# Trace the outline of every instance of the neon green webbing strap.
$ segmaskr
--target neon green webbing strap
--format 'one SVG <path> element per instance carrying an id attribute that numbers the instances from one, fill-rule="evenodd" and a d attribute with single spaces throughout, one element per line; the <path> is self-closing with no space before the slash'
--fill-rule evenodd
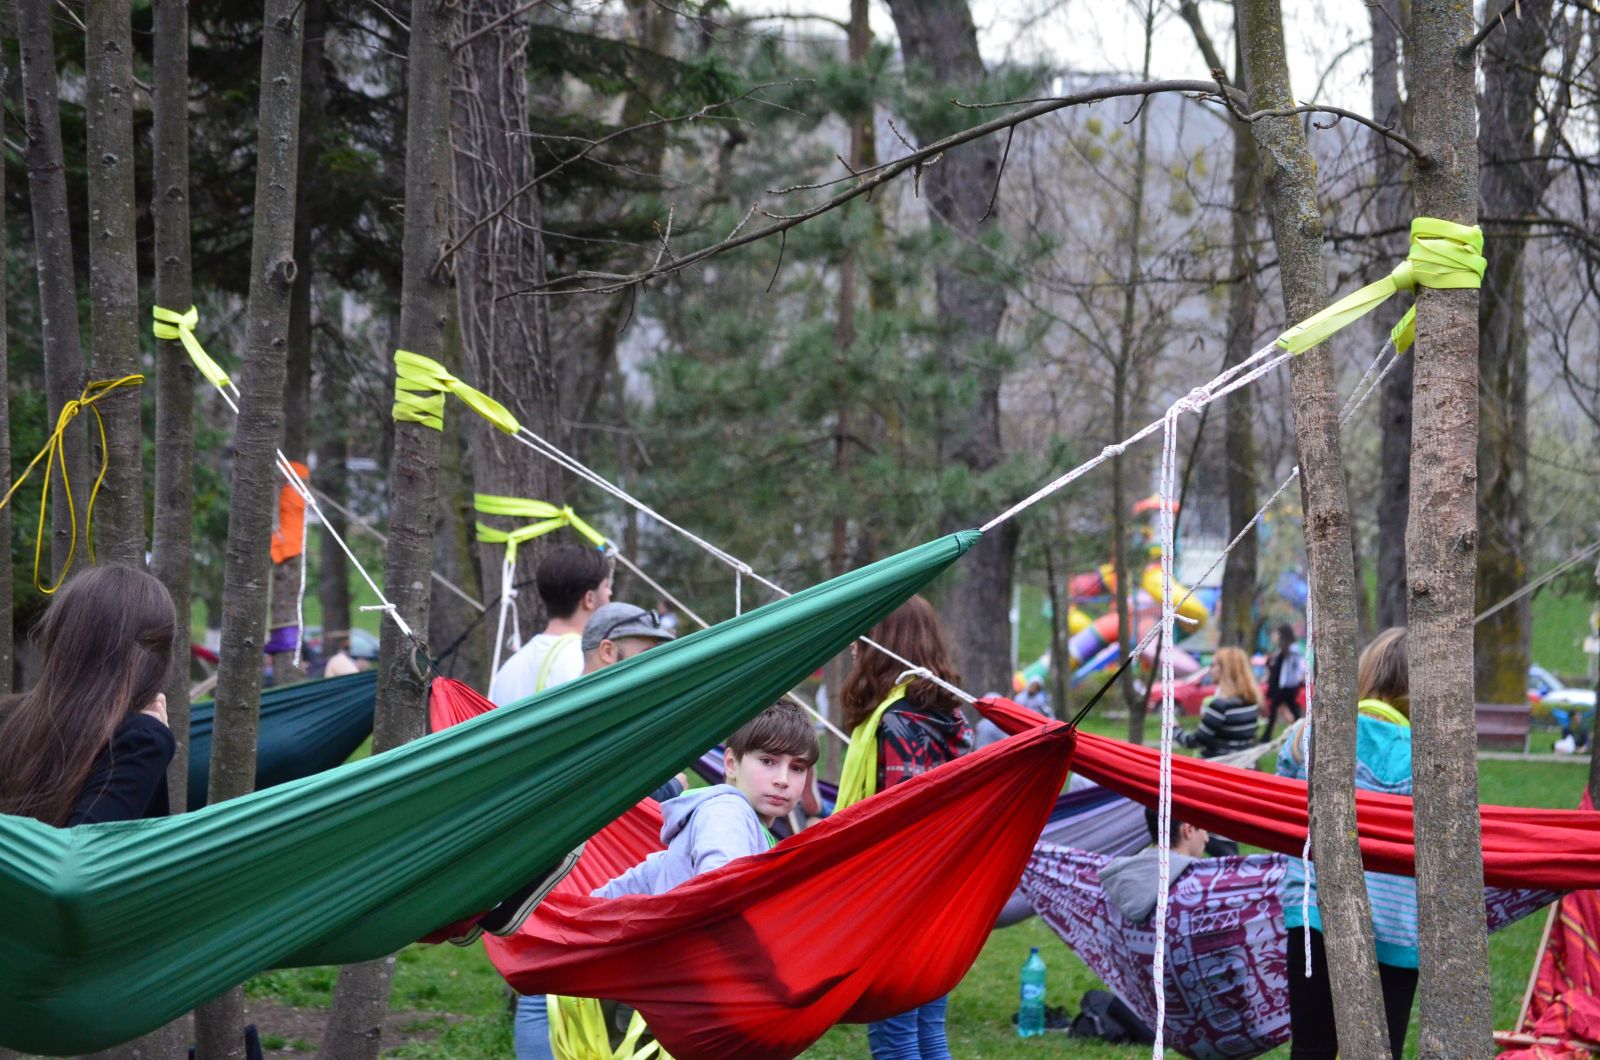
<path id="1" fill-rule="evenodd" d="M 443 430 L 443 413 L 446 394 L 454 394 L 504 433 L 515 434 L 521 429 L 518 421 L 502 404 L 450 374 L 440 362 L 406 350 L 396 350 L 394 357 L 396 371 L 395 400 L 392 414 L 395 421 L 418 423 L 439 430 Z"/>
<path id="2" fill-rule="evenodd" d="M 1436 289 L 1479 288 L 1485 268 L 1482 230 L 1476 226 L 1465 226 L 1435 218 L 1420 217 L 1412 220 L 1409 256 L 1387 276 L 1356 291 L 1281 334 L 1275 344 L 1296 355 L 1311 348 L 1378 307 L 1399 291 L 1412 291 L 1418 286 Z M 1393 333 L 1397 349 L 1403 353 L 1414 337 L 1414 313 L 1409 313 Z"/>
<path id="3" fill-rule="evenodd" d="M 180 341 L 196 367 L 205 378 L 221 391 L 231 387 L 231 380 L 227 372 L 208 355 L 194 334 L 194 330 L 199 321 L 197 308 L 192 306 L 183 314 L 155 305 L 152 310 L 154 321 L 152 327 L 155 338 Z"/>
<path id="4" fill-rule="evenodd" d="M 482 514 L 535 519 L 539 521 L 508 531 L 499 530 L 480 522 L 476 523 L 477 541 L 506 546 L 506 562 L 513 563 L 518 545 L 564 527 L 569 527 L 599 548 L 607 546 L 607 539 L 573 511 L 570 506 L 559 506 L 540 500 L 475 493 L 474 508 Z"/>
<path id="5" fill-rule="evenodd" d="M 879 759 L 877 733 L 883 714 L 892 706 L 903 699 L 911 682 L 907 681 L 895 686 L 868 718 L 854 728 L 846 754 L 835 804 L 836 811 L 875 794 Z"/>
<path id="6" fill-rule="evenodd" d="M 580 635 L 576 633 L 568 633 L 557 637 L 543 658 L 536 675 L 534 692 L 538 693 L 545 690 L 557 656 L 571 644 L 579 640 Z"/>

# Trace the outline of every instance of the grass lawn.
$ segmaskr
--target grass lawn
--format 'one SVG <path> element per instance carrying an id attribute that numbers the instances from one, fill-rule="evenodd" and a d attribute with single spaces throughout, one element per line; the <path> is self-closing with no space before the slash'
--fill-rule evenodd
<path id="1" fill-rule="evenodd" d="M 1058 1053 L 1066 1042 L 1057 1036 L 1025 1041 L 1016 1037 L 1009 1018 L 1015 1010 L 1020 968 L 1031 946 L 1038 946 L 1049 967 L 1048 1003 L 1076 1010 L 1080 996 L 1100 982 L 1042 922 L 1035 919 L 993 933 L 967 977 L 953 993 L 948 1017 L 953 1052 L 956 1057 L 1006 1058 Z M 457 1013 L 466 1018 L 440 1028 L 436 1038 L 392 1051 L 389 1056 L 446 1060 L 511 1056 L 511 1032 L 504 985 L 480 948 L 415 945 L 400 953 L 391 1009 Z M 1572 807 L 1576 803 L 1587 774 L 1569 758 L 1553 757 L 1524 761 L 1480 761 L 1481 797 L 1485 802 L 1542 807 Z M 1516 1016 L 1545 921 L 1543 911 L 1490 937 L 1490 952 L 1496 1027 L 1509 1027 Z M 248 995 L 298 1007 L 326 1007 L 330 1002 L 336 969 L 314 968 L 271 972 L 254 978 L 246 986 Z M 819 1060 L 867 1057 L 864 1027 L 838 1025 L 804 1055 Z M 1147 1049 L 1072 1042 L 1072 1055 L 1090 1058 L 1148 1056 Z M 1084 728 L 1109 735 L 1124 736 L 1125 722 L 1092 717 Z M 1536 732 L 1534 750 L 1548 751 L 1555 734 Z M 1271 1055 L 1286 1057 L 1286 1047 Z"/>

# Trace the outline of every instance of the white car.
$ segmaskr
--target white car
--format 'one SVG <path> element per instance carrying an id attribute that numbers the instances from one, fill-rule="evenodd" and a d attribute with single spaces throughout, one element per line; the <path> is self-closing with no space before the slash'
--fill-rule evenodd
<path id="1" fill-rule="evenodd" d="M 1535 705 L 1535 714 L 1546 713 L 1557 710 L 1579 713 L 1594 712 L 1596 705 L 1596 689 L 1576 687 L 1566 685 L 1543 667 L 1534 664 L 1529 671 L 1529 698 Z"/>

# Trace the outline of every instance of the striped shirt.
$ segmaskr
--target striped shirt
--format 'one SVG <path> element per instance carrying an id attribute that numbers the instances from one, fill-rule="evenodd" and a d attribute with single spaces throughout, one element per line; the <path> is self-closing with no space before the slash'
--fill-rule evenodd
<path id="1" fill-rule="evenodd" d="M 1418 968 L 1418 939 L 1416 886 L 1414 878 L 1367 871 L 1364 875 L 1372 911 L 1377 958 L 1382 964 L 1405 968 Z M 1356 787 L 1363 789 L 1408 796 L 1412 794 L 1411 728 L 1362 715 L 1358 715 Z M 1311 865 L 1309 918 L 1302 915 L 1303 876 L 1301 859 L 1292 858 L 1285 876 L 1283 902 L 1286 928 L 1309 926 L 1318 931 L 1323 931 L 1317 901 L 1315 870 Z M 1310 738 L 1309 723 L 1303 721 L 1293 726 L 1277 762 L 1278 775 L 1307 780 L 1306 753 Z M 1300 753 L 1297 761 L 1294 752 L 1297 746 Z"/>

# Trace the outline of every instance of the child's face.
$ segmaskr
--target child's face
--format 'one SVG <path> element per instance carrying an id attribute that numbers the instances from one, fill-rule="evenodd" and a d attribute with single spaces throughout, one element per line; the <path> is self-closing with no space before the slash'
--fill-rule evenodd
<path id="1" fill-rule="evenodd" d="M 775 818 L 787 815 L 798 803 L 806 787 L 811 767 L 809 763 L 792 755 L 753 750 L 738 758 L 731 749 L 725 752 L 725 781 L 739 789 L 765 824 L 770 825 Z"/>

